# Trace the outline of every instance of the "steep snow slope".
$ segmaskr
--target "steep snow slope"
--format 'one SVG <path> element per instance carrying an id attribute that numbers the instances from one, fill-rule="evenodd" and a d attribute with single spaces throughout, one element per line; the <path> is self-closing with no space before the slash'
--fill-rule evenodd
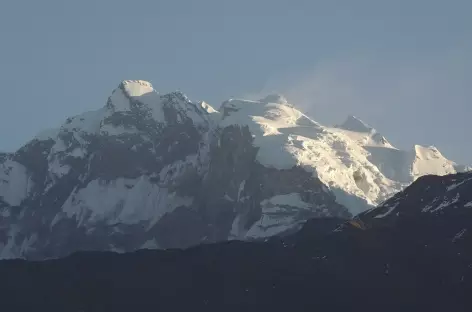
<path id="1" fill-rule="evenodd" d="M 254 136 L 254 144 L 260 148 L 256 159 L 265 166 L 283 169 L 300 166 L 312 172 L 336 194 L 337 201 L 350 209 L 351 213 L 356 214 L 365 210 L 370 206 L 377 205 L 419 177 L 426 174 L 450 174 L 465 169 L 443 157 L 436 149 L 417 146 L 411 151 L 402 151 L 395 148 L 380 134 L 374 129 L 354 116 L 350 116 L 342 125 L 334 127 L 325 127 L 314 121 L 290 105 L 281 96 L 271 95 L 259 101 L 229 100 L 223 104 L 221 110 L 222 116 L 221 127 L 232 125 L 247 125 Z"/>
<path id="2" fill-rule="evenodd" d="M 0 257 L 16 257 L 43 258 L 61 256 L 77 250 L 104 250 L 127 251 L 143 248 L 172 248 L 230 239 L 256 239 L 296 231 L 307 219 L 330 216 L 347 218 L 380 203 L 423 174 L 446 174 L 465 169 L 446 159 L 434 149 L 416 146 L 413 151 L 402 151 L 395 148 L 374 129 L 352 115 L 339 127 L 326 127 L 314 121 L 298 110 L 280 95 L 270 95 L 260 101 L 230 100 L 223 103 L 219 112 L 205 102 L 193 103 L 181 92 L 158 94 L 148 82 L 137 80 L 124 81 L 113 92 L 104 107 L 69 118 L 61 127 L 43 131 L 14 154 L 0 154 Z"/>

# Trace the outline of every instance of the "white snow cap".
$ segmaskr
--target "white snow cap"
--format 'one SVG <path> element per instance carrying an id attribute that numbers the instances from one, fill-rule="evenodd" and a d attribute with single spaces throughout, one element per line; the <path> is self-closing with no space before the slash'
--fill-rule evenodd
<path id="1" fill-rule="evenodd" d="M 57 141 L 60 131 L 72 132 L 76 135 L 87 134 L 99 134 L 118 135 L 126 133 L 136 133 L 136 129 L 132 127 L 126 128 L 103 122 L 113 114 L 118 112 L 132 113 L 138 111 L 144 112 L 146 116 L 153 119 L 162 125 L 167 122 L 164 111 L 164 105 L 171 105 L 178 111 L 183 115 L 193 120 L 195 124 L 207 123 L 207 117 L 203 116 L 218 112 L 208 104 L 203 102 L 199 103 L 192 103 L 182 92 L 172 92 L 168 94 L 160 94 L 155 90 L 150 82 L 143 80 L 123 80 L 113 91 L 104 107 L 93 111 L 86 112 L 70 118 L 61 126 L 55 129 L 40 132 L 34 139 L 42 141 L 51 139 Z M 83 141 L 79 137 L 77 141 Z"/>
<path id="2" fill-rule="evenodd" d="M 376 130 L 375 129 L 357 117 L 353 115 L 349 115 L 345 122 L 339 126 L 337 127 L 339 128 L 351 131 L 358 132 L 370 132 L 374 130 Z"/>
<path id="3" fill-rule="evenodd" d="M 140 80 L 123 80 L 120 84 L 113 92 L 109 100 L 109 102 L 114 111 L 129 111 L 131 107 L 130 99 L 134 99 L 137 100 L 145 106 L 151 108 L 158 106 L 160 103 L 160 97 L 158 93 L 153 88 L 151 83 L 146 81 Z M 154 109 L 153 114 L 158 117 L 161 117 L 162 114 L 159 107 L 158 109 Z"/>
<path id="4" fill-rule="evenodd" d="M 151 83 L 147 81 L 141 80 L 125 80 L 120 83 L 120 88 L 124 89 L 130 97 L 131 96 L 141 96 L 147 93 L 155 92 L 155 91 Z"/>

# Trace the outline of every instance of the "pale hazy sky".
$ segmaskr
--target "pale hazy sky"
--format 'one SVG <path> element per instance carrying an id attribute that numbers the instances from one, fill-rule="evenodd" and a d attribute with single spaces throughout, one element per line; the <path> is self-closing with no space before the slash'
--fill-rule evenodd
<path id="1" fill-rule="evenodd" d="M 462 163 L 472 164 L 472 17 L 472 0 L 348 0 L 344 1 L 248 0 L 125 1 L 121 0 L 17 0 L 1 2 L 0 8 L 0 150 L 13 151 L 42 129 L 58 126 L 68 116 L 103 106 L 112 90 L 124 79 L 149 79 L 158 91 L 165 92 L 180 89 L 194 100 L 204 100 L 217 107 L 226 99 L 278 91 L 318 121 L 325 124 L 339 123 L 349 114 L 354 114 L 375 127 L 400 148 L 411 148 L 414 143 L 437 146 L 445 155 Z"/>

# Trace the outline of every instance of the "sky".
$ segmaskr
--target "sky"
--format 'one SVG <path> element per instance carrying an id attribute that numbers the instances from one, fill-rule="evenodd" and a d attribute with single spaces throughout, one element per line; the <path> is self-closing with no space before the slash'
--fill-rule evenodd
<path id="1" fill-rule="evenodd" d="M 103 106 L 114 88 L 124 79 L 139 79 L 151 81 L 158 92 L 181 90 L 193 100 L 204 100 L 217 108 L 225 99 L 239 97 L 252 98 L 275 92 L 282 93 L 296 106 L 320 123 L 328 125 L 340 123 L 351 113 L 373 126 L 398 148 L 409 149 L 415 144 L 434 145 L 446 156 L 460 163 L 472 164 L 472 121 L 472 1 L 468 0 L 348 0 L 344 1 L 290 0 L 172 0 L 168 1 L 122 0 L 16 0 L 2 2 L 0 16 L 0 151 L 14 151 L 43 129 L 59 126 L 67 117 Z"/>

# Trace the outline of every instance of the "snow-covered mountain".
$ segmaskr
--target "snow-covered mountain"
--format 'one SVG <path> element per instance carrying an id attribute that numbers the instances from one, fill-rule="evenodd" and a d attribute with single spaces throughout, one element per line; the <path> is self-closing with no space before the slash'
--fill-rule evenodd
<path id="1" fill-rule="evenodd" d="M 70 118 L 60 127 L 42 132 L 13 154 L 0 154 L 0 258 L 21 257 L 41 259 L 66 255 L 77 250 L 104 250 L 127 251 L 144 248 L 186 247 L 200 243 L 234 239 L 262 238 L 296 230 L 309 218 L 328 216 L 347 218 L 374 207 L 424 174 L 448 174 L 468 169 L 447 159 L 434 147 L 415 146 L 411 151 L 398 150 L 374 129 L 351 115 L 341 126 L 325 127 L 306 116 L 279 95 L 271 95 L 259 101 L 227 100 L 218 111 L 205 102 L 194 103 L 181 93 L 160 94 L 146 81 L 123 81 L 113 93 L 104 107 Z"/>
<path id="2" fill-rule="evenodd" d="M 349 116 L 343 124 L 333 127 L 325 127 L 314 121 L 296 109 L 280 96 L 271 95 L 259 102 L 232 100 L 225 102 L 220 110 L 223 114 L 222 120 L 219 124 L 224 127 L 228 125 L 247 125 L 254 137 L 253 144 L 259 148 L 256 158 L 263 166 L 279 169 L 287 169 L 297 166 L 315 174 L 336 196 L 338 202 L 348 208 L 353 215 L 363 211 L 368 207 L 377 205 L 421 176 L 430 174 L 443 175 L 464 171 L 469 169 L 447 159 L 434 147 L 425 147 L 417 145 L 410 151 L 405 151 L 395 148 L 382 135 L 355 116 Z"/>

